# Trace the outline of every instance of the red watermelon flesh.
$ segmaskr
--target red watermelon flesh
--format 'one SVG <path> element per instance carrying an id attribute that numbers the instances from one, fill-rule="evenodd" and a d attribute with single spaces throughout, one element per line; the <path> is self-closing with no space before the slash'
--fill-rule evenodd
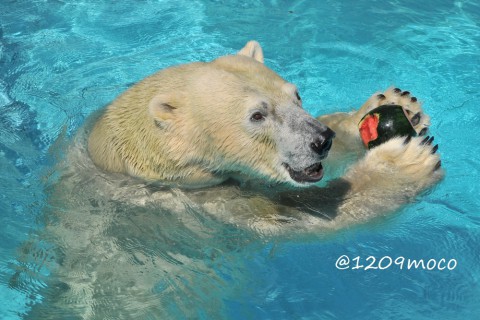
<path id="1" fill-rule="evenodd" d="M 370 141 L 376 140 L 378 137 L 378 130 L 377 130 L 379 122 L 379 115 L 377 114 L 370 114 L 363 118 L 363 119 L 359 125 L 359 129 L 362 141 L 367 148 Z"/>

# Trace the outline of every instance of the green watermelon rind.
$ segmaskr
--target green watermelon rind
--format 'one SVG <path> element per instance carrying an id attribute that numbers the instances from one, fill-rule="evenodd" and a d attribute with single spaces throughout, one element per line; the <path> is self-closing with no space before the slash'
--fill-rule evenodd
<path id="1" fill-rule="evenodd" d="M 372 110 L 364 116 L 360 122 L 361 124 L 365 117 L 375 114 L 379 116 L 379 121 L 377 129 L 378 135 L 377 139 L 368 142 L 368 149 L 373 148 L 395 137 L 402 136 L 415 136 L 417 134 L 410 121 L 407 117 L 402 106 L 398 105 L 382 105 Z"/>

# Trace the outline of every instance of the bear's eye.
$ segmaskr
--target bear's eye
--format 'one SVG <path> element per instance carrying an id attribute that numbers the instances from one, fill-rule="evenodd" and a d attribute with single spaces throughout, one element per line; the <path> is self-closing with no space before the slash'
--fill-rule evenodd
<path id="1" fill-rule="evenodd" d="M 301 101 L 302 101 L 302 100 L 298 92 L 299 91 L 295 91 L 295 95 L 298 100 Z"/>
<path id="2" fill-rule="evenodd" d="M 253 113 L 250 119 L 253 121 L 260 121 L 264 120 L 264 115 L 260 112 L 256 111 L 258 112 Z"/>

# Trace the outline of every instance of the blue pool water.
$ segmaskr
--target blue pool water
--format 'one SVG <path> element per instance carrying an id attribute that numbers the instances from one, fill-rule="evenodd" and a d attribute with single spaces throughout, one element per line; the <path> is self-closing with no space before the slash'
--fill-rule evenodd
<path id="1" fill-rule="evenodd" d="M 186 318 L 185 307 L 197 318 L 270 319 L 478 319 L 480 314 L 480 134 L 480 24 L 480 4 L 476 1 L 303 1 L 263 0 L 231 1 L 208 0 L 186 1 L 123 1 L 119 3 L 88 1 L 14 1 L 0 0 L 0 210 L 0 319 L 55 318 L 57 310 L 47 311 L 56 291 L 50 251 L 52 244 L 39 236 L 48 223 L 43 216 L 46 204 L 45 184 L 55 172 L 56 156 L 53 150 L 74 134 L 92 112 L 101 108 L 132 84 L 159 69 L 175 64 L 201 60 L 205 61 L 239 50 L 248 39 L 256 39 L 262 44 L 268 66 L 299 87 L 306 109 L 315 115 L 356 108 L 372 93 L 392 85 L 411 91 L 424 103 L 424 108 L 432 119 L 431 131 L 439 145 L 446 177 L 440 184 L 403 209 L 383 220 L 342 231 L 332 236 L 299 241 L 263 238 L 246 239 L 240 231 L 231 230 L 230 237 L 241 239 L 204 271 L 192 270 L 191 283 L 179 287 L 176 277 L 166 277 L 149 293 L 142 318 L 153 319 L 157 313 L 172 318 Z M 419 270 L 393 267 L 382 270 L 340 270 L 335 267 L 336 259 L 343 255 L 365 259 L 369 256 L 414 259 L 455 259 L 458 265 L 452 270 Z M 113 307 L 106 298 L 86 319 L 105 314 Z M 217 244 L 214 239 L 193 246 L 213 255 Z M 145 239 L 144 250 L 149 243 L 158 252 L 167 247 Z M 119 298 L 127 305 L 133 297 L 119 292 Z M 31 258 L 25 258 L 33 247 L 43 249 Z M 40 305 L 46 305 L 40 318 L 34 312 Z M 172 295 L 162 295 L 166 286 L 174 289 Z M 166 309 L 158 311 L 156 305 L 168 305 Z M 172 299 L 170 304 L 161 303 L 161 299 Z"/>

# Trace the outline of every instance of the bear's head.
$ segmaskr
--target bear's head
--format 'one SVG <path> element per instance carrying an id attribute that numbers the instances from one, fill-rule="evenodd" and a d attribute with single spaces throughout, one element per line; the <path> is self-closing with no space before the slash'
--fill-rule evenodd
<path id="1" fill-rule="evenodd" d="M 106 171 L 127 173 L 150 181 L 185 187 L 199 187 L 217 184 L 232 177 L 242 180 L 257 180 L 304 185 L 319 181 L 323 175 L 322 160 L 327 156 L 335 133 L 319 122 L 302 109 L 302 101 L 296 87 L 282 78 L 263 64 L 263 52 L 258 43 L 250 41 L 237 55 L 225 56 L 208 63 L 191 63 L 165 69 L 137 83 L 112 102 L 95 123 L 88 140 L 88 151 L 95 164 Z"/>
<path id="2" fill-rule="evenodd" d="M 161 153 L 162 163 L 158 163 L 158 167 L 169 172 L 168 180 L 187 186 L 202 186 L 217 183 L 231 177 L 243 179 L 260 179 L 272 182 L 290 183 L 296 185 L 305 185 L 319 181 L 323 175 L 322 161 L 327 155 L 334 137 L 334 132 L 307 113 L 302 107 L 302 100 L 295 85 L 287 82 L 263 64 L 263 52 L 257 41 L 250 41 L 237 55 L 225 56 L 208 63 L 195 63 L 167 69 L 161 81 L 169 80 L 168 85 L 157 84 L 155 96 L 150 100 L 148 109 L 151 122 L 155 122 L 155 138 L 162 142 L 161 150 L 148 150 Z M 171 161 L 170 165 L 165 165 L 162 161 Z"/>

